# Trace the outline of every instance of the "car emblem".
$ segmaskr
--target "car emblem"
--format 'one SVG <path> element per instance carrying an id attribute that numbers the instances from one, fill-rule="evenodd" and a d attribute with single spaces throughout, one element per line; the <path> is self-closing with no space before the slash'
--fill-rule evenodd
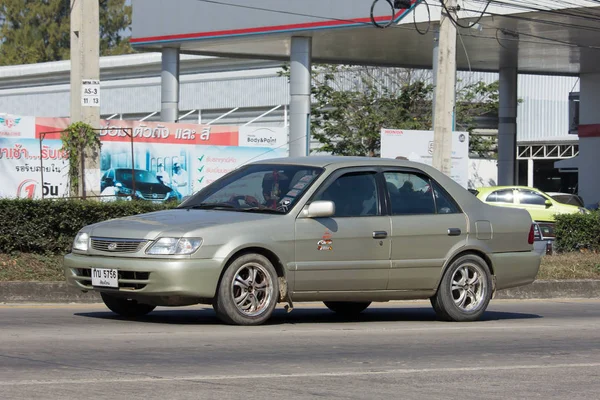
<path id="1" fill-rule="evenodd" d="M 157 199 L 158 197 L 159 196 L 155 193 L 153 193 L 152 196 L 153 199 Z"/>
<path id="2" fill-rule="evenodd" d="M 115 251 L 117 248 L 117 243 L 110 243 L 109 245 L 108 243 L 107 249 L 110 251 Z"/>

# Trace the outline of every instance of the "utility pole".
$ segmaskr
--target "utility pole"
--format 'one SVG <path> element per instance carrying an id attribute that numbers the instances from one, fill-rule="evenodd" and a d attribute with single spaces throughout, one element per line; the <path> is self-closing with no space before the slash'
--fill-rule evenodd
<path id="1" fill-rule="evenodd" d="M 455 103 L 456 57 L 456 28 L 453 22 L 446 13 L 446 9 L 442 6 L 440 24 L 438 62 L 437 71 L 433 71 L 437 76 L 435 91 L 434 118 L 434 131 L 433 166 L 450 177 L 452 165 L 452 141 L 453 115 Z M 442 0 L 455 20 L 457 0 Z"/>
<path id="2" fill-rule="evenodd" d="M 70 0 L 71 13 L 70 18 L 70 58 L 71 62 L 70 89 L 70 122 L 84 122 L 95 128 L 100 128 L 99 63 L 99 44 L 100 40 L 99 15 L 99 0 Z M 99 154 L 95 155 L 85 153 L 84 171 L 80 171 L 78 196 L 95 195 L 99 194 L 100 184 Z M 88 89 L 86 97 L 82 91 Z M 95 89 L 96 93 L 89 93 Z"/>

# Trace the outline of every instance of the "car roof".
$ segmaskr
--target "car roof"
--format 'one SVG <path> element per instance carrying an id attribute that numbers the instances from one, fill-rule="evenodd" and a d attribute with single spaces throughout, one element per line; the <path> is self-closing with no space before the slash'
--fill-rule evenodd
<path id="1" fill-rule="evenodd" d="M 295 157 L 277 158 L 253 162 L 252 164 L 274 164 L 297 165 L 320 167 L 334 166 L 337 167 L 349 167 L 372 166 L 384 166 L 417 167 L 422 169 L 425 166 L 431 168 L 425 164 L 399 159 L 393 159 L 373 157 L 339 156 L 309 156 L 305 157 Z"/>
<path id="2" fill-rule="evenodd" d="M 542 192 L 542 191 L 538 189 L 533 187 L 515 185 L 513 186 L 493 186 L 479 187 L 475 189 L 481 192 L 485 192 L 498 190 L 511 189 L 520 189 L 533 190 L 538 192 Z"/>

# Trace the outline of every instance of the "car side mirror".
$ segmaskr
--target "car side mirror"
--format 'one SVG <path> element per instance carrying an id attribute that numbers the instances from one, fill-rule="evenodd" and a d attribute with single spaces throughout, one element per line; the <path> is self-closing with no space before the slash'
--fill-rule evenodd
<path id="1" fill-rule="evenodd" d="M 546 199 L 545 204 L 546 207 L 550 207 L 554 204 L 548 199 Z"/>
<path id="2" fill-rule="evenodd" d="M 331 201 L 314 201 L 304 209 L 303 215 L 308 218 L 321 218 L 332 217 L 335 213 L 335 204 Z"/>

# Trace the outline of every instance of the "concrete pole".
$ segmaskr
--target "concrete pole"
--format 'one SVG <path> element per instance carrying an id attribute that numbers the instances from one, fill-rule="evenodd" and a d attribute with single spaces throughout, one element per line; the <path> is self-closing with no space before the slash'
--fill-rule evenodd
<path id="1" fill-rule="evenodd" d="M 161 121 L 166 122 L 177 122 L 179 115 L 179 73 L 180 65 L 179 48 L 165 48 L 162 49 L 161 92 Z"/>
<path id="2" fill-rule="evenodd" d="M 432 118 L 431 116 L 432 125 L 435 120 L 435 109 L 437 90 L 437 77 L 439 54 L 439 24 L 433 22 L 433 43 L 432 66 L 432 75 L 433 87 L 432 110 Z"/>
<path id="3" fill-rule="evenodd" d="M 312 38 L 308 37 L 292 37 L 291 42 L 290 88 L 290 109 L 289 113 L 290 127 L 289 152 L 290 157 L 309 156 L 310 132 L 311 89 L 311 69 L 312 47 Z"/>
<path id="4" fill-rule="evenodd" d="M 517 81 L 518 75 L 516 67 L 500 68 L 499 75 L 499 117 L 498 140 L 498 184 L 502 186 L 515 184 L 516 162 L 516 132 L 517 128 L 516 124 L 517 110 Z"/>
<path id="5" fill-rule="evenodd" d="M 456 28 L 451 20 L 446 14 L 443 8 L 440 22 L 438 58 L 436 95 L 434 107 L 434 143 L 433 166 L 448 176 L 451 176 L 452 158 L 452 136 L 453 116 L 455 101 L 456 59 Z M 455 19 L 456 17 L 456 0 L 446 0 L 446 4 Z"/>
<path id="6" fill-rule="evenodd" d="M 100 128 L 100 104 L 82 106 L 82 80 L 99 80 L 100 76 L 99 65 L 99 2 L 91 0 L 86 1 L 76 0 L 71 0 L 70 33 L 70 53 L 71 65 L 70 86 L 71 90 L 70 97 L 70 111 L 71 123 L 83 121 L 95 128 Z M 99 154 L 92 154 L 86 153 L 83 165 L 85 171 L 80 171 L 78 196 L 96 195 L 100 194 L 100 159 Z"/>

